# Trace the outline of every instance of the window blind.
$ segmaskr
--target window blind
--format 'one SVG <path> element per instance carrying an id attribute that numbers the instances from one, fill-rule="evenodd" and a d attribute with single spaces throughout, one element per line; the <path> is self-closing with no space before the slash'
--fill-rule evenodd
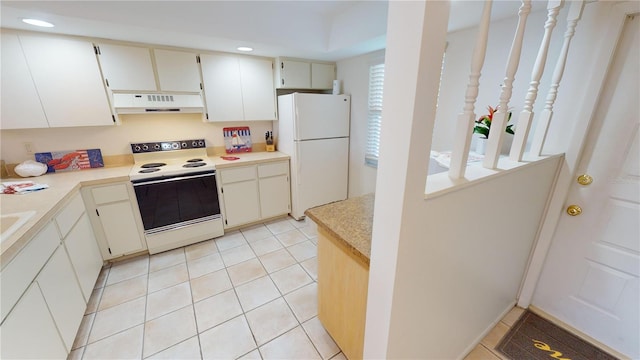
<path id="1" fill-rule="evenodd" d="M 381 119 L 383 99 L 384 69 L 384 63 L 371 65 L 369 69 L 369 83 L 368 106 L 368 129 L 367 146 L 365 156 L 365 164 L 370 166 L 377 167 L 378 162 L 380 141 Z"/>

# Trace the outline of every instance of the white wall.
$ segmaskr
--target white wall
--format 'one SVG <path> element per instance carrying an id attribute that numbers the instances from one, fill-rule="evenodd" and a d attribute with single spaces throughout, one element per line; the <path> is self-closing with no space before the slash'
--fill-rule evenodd
<path id="1" fill-rule="evenodd" d="M 252 133 L 252 143 L 264 142 L 264 132 L 272 129 L 272 121 L 240 122 L 208 123 L 202 122 L 202 114 L 143 114 L 139 115 L 121 115 L 122 124 L 118 126 L 97 127 L 59 128 L 12 130 L 0 130 L 0 157 L 7 163 L 18 163 L 28 159 L 33 159 L 33 155 L 26 154 L 24 143 L 28 142 L 32 143 L 35 152 L 41 152 L 95 148 L 100 148 L 103 155 L 114 155 L 131 154 L 130 143 L 137 142 L 205 138 L 208 147 L 219 146 L 224 146 L 222 128 L 232 126 L 249 126 Z"/>
<path id="2" fill-rule="evenodd" d="M 351 96 L 350 150 L 349 161 L 349 197 L 355 197 L 375 191 L 376 169 L 365 165 L 364 159 L 366 150 L 367 130 L 369 64 L 385 55 L 383 50 L 337 62 L 337 79 L 342 80 L 344 93 Z"/>

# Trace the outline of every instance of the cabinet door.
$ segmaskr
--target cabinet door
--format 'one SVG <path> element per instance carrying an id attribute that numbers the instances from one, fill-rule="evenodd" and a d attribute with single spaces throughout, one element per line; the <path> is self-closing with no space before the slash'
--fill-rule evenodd
<path id="1" fill-rule="evenodd" d="M 0 273 L 0 301 L 1 315 L 2 321 L 8 315 L 11 309 L 18 301 L 23 293 L 28 287 L 53 253 L 58 247 L 60 243 L 60 239 L 53 223 L 49 222 L 40 232 L 31 239 L 28 243 L 12 261 L 4 267 Z"/>
<path id="2" fill-rule="evenodd" d="M 86 304 L 76 278 L 69 259 L 63 246 L 60 246 L 49 260 L 38 276 L 37 281 L 49 309 L 62 338 L 68 353 L 71 349 L 77 332 L 85 312 Z"/>
<path id="3" fill-rule="evenodd" d="M 122 201 L 113 203 L 101 205 L 97 207 L 99 219 L 103 229 L 109 249 L 109 253 L 113 256 L 128 254 L 143 250 L 146 248 L 139 235 L 137 225 L 135 221 L 133 209 L 130 201 Z"/>
<path id="4" fill-rule="evenodd" d="M 281 76 L 278 88 L 301 89 L 307 89 L 311 87 L 311 67 L 309 62 L 285 60 L 280 62 L 280 72 Z"/>
<path id="5" fill-rule="evenodd" d="M 262 218 L 268 218 L 289 213 L 290 209 L 290 187 L 289 178 L 286 174 L 273 177 L 259 179 L 260 202 L 261 214 Z"/>
<path id="6" fill-rule="evenodd" d="M 103 260 L 87 214 L 83 214 L 66 238 L 64 242 L 66 248 L 86 302 L 88 301 L 100 272 L 103 264 Z"/>
<path id="7" fill-rule="evenodd" d="M 50 127 L 113 125 L 113 120 L 108 100 L 92 44 L 88 41 L 66 38 L 44 37 L 33 35 L 18 35 L 46 116 Z"/>
<path id="8" fill-rule="evenodd" d="M 311 89 L 333 89 L 333 81 L 335 78 L 335 65 L 331 64 L 311 63 Z"/>
<path id="9" fill-rule="evenodd" d="M 240 68 L 242 95 L 244 109 L 244 120 L 276 120 L 275 105 L 275 90 L 273 86 L 273 62 L 270 60 L 258 58 L 241 57 L 239 60 Z"/>
<path id="10" fill-rule="evenodd" d="M 67 357 L 67 352 L 59 335 L 37 283 L 33 283 L 27 290 L 20 301 L 9 315 L 0 328 L 1 347 L 0 357 L 4 359 L 63 359 Z"/>
<path id="11" fill-rule="evenodd" d="M 225 227 L 231 227 L 259 220 L 260 218 L 260 211 L 258 193 L 258 187 L 257 180 L 240 182 L 222 185 L 222 195 L 224 200 L 225 216 Z"/>
<path id="12" fill-rule="evenodd" d="M 203 54 L 201 57 L 201 66 L 208 117 L 209 121 L 235 121 L 244 119 L 244 115 L 240 74 L 239 59 L 235 56 Z"/>
<path id="13" fill-rule="evenodd" d="M 111 90 L 146 91 L 157 91 L 157 89 L 151 57 L 150 48 L 107 44 L 99 44 L 99 59 L 105 81 Z"/>
<path id="14" fill-rule="evenodd" d="M 200 83 L 201 83 L 196 54 L 185 52 L 174 51 L 168 50 L 154 49 L 155 58 L 160 88 L 163 91 L 173 91 L 196 92 L 201 92 Z"/>
<path id="15" fill-rule="evenodd" d="M 44 128 L 49 127 L 46 117 L 25 58 L 17 34 L 12 34 L 2 33 L 0 42 L 1 50 L 1 86 L 2 90 L 1 113 L 1 129 Z"/>

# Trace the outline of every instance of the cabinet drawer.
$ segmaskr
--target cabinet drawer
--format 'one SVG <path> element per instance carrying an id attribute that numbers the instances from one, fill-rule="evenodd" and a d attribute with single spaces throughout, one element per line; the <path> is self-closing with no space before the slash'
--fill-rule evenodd
<path id="1" fill-rule="evenodd" d="M 289 163 L 285 161 L 283 162 L 278 162 L 267 164 L 263 164 L 258 166 L 258 174 L 260 178 L 275 176 L 280 175 L 284 175 L 288 174 Z"/>
<path id="2" fill-rule="evenodd" d="M 66 236 L 76 222 L 85 211 L 85 207 L 83 201 L 81 197 L 78 192 L 74 197 L 55 217 L 55 221 L 61 234 L 62 238 L 66 237 Z"/>
<path id="3" fill-rule="evenodd" d="M 256 179 L 256 166 L 249 166 L 247 167 L 236 168 L 220 170 L 220 175 L 222 185 L 223 184 L 231 183 Z"/>
<path id="4" fill-rule="evenodd" d="M 95 188 L 91 190 L 94 201 L 96 205 L 113 202 L 121 201 L 125 200 L 129 201 L 129 195 L 125 184 L 117 184 L 119 185 L 114 185 Z"/>
<path id="5" fill-rule="evenodd" d="M 4 268 L 0 274 L 0 282 L 1 316 L 3 320 L 20 297 L 34 279 L 49 258 L 58 246 L 60 241 L 58 234 L 53 223 L 48 223 L 48 225 L 34 237 L 24 249 Z"/>

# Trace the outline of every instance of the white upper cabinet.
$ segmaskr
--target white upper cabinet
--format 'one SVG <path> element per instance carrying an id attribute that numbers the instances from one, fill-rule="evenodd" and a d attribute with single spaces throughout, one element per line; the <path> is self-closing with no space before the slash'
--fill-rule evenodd
<path id="1" fill-rule="evenodd" d="M 194 53 L 135 46 L 107 44 L 99 44 L 99 58 L 106 86 L 114 92 L 128 91 L 141 92 L 155 92 L 159 91 L 170 92 L 200 92 L 200 75 L 197 60 L 197 55 Z"/>
<path id="2" fill-rule="evenodd" d="M 307 62 L 288 60 L 283 60 L 279 62 L 279 79 L 278 88 L 306 89 L 311 88 L 311 64 Z"/>
<path id="3" fill-rule="evenodd" d="M 2 92 L 1 111 L 0 116 L 2 129 L 45 128 L 49 126 L 25 58 L 17 34 L 2 33 L 0 41 L 1 49 L 1 86 Z"/>
<path id="4" fill-rule="evenodd" d="M 333 89 L 333 80 L 335 80 L 335 64 L 315 63 L 311 63 L 311 89 Z"/>
<path id="5" fill-rule="evenodd" d="M 7 36 L 3 32 L 2 43 L 2 88 L 3 92 L 2 118 L 3 128 L 63 127 L 80 126 L 113 125 L 113 120 L 106 92 L 102 82 L 99 68 L 92 44 L 87 41 L 69 38 L 21 34 L 17 34 L 18 44 L 15 34 Z M 5 52 L 5 45 L 11 50 Z M 21 56 L 26 60 L 26 68 L 24 63 Z"/>
<path id="6" fill-rule="evenodd" d="M 244 120 L 273 120 L 276 118 L 275 107 L 275 90 L 273 84 L 273 63 L 271 60 L 260 58 L 240 57 L 239 59 L 242 94 L 244 109 Z"/>
<path id="7" fill-rule="evenodd" d="M 327 90 L 332 89 L 335 78 L 335 63 L 330 63 L 318 62 L 310 60 L 295 60 L 278 58 L 276 70 L 276 87 L 280 89 L 304 89 Z"/>
<path id="8" fill-rule="evenodd" d="M 275 120 L 275 91 L 273 85 L 273 68 L 272 61 L 267 59 L 217 54 L 201 54 L 201 61 L 203 83 L 209 121 L 268 120 Z"/>
<path id="9" fill-rule="evenodd" d="M 158 90 L 156 84 L 151 57 L 151 52 L 149 48 L 143 47 L 128 46 L 109 44 L 97 44 L 99 51 L 99 59 L 105 81 L 108 87 L 113 91 L 149 91 L 154 92 Z"/>
<path id="10" fill-rule="evenodd" d="M 209 121 L 225 121 L 244 120 L 244 112 L 242 98 L 242 86 L 240 80 L 240 70 L 238 57 L 230 55 L 222 55 L 202 54 L 200 57 L 204 86 L 208 117 Z"/>
<path id="11" fill-rule="evenodd" d="M 201 88 L 201 83 L 197 60 L 197 55 L 193 53 L 159 49 L 153 49 L 154 52 L 158 75 L 158 79 L 160 86 L 160 90 L 165 91 L 188 92 L 200 92 Z"/>

